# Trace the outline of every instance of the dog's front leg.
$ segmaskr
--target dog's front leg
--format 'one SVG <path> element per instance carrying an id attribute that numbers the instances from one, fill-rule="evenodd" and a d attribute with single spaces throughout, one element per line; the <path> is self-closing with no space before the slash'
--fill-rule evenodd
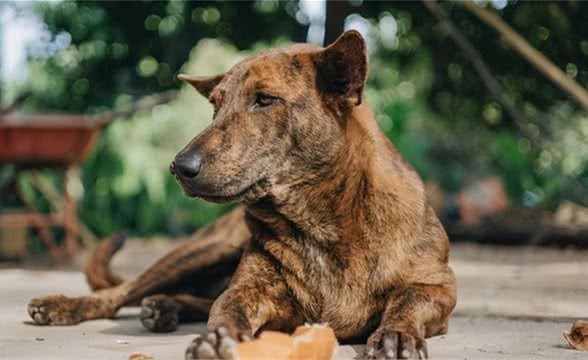
<path id="1" fill-rule="evenodd" d="M 366 357 L 370 359 L 380 358 L 385 359 L 427 359 L 428 355 L 425 338 L 446 333 L 448 317 L 455 305 L 456 299 L 455 285 L 419 285 L 396 288 L 388 296 L 386 306 L 379 327 L 368 338 L 366 348 Z"/>
<path id="2" fill-rule="evenodd" d="M 280 273 L 276 270 L 272 261 L 263 254 L 249 251 L 243 258 L 233 278 L 230 287 L 213 303 L 208 322 L 208 334 L 196 338 L 186 351 L 186 359 L 216 358 L 229 359 L 233 357 L 232 349 L 236 342 L 251 338 L 261 329 L 265 330 L 270 329 L 288 331 L 303 323 L 301 315 Z"/>

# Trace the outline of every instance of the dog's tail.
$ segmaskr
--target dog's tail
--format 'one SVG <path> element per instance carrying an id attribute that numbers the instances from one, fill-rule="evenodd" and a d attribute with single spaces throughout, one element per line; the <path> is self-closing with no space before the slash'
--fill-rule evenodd
<path id="1" fill-rule="evenodd" d="M 101 241 L 97 247 L 92 251 L 87 260 L 84 271 L 88 284 L 93 291 L 114 287 L 122 283 L 124 280 L 117 275 L 112 273 L 109 266 L 112 258 L 116 252 L 122 248 L 126 240 L 127 236 L 125 233 L 118 233 L 105 240 Z"/>

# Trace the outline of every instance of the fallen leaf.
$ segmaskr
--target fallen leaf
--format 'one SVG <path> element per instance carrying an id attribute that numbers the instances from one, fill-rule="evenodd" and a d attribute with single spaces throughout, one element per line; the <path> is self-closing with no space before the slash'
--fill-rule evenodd
<path id="1" fill-rule="evenodd" d="M 579 320 L 574 323 L 570 332 L 565 332 L 562 334 L 572 348 L 577 350 L 588 351 L 588 322 L 586 321 Z"/>
<path id="2" fill-rule="evenodd" d="M 128 356 L 128 360 L 148 360 L 155 359 L 151 356 L 146 354 L 138 353 L 133 353 Z"/>

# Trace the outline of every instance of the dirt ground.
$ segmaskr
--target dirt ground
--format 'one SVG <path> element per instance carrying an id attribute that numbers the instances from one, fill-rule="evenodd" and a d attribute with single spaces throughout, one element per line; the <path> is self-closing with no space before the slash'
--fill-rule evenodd
<path id="1" fill-rule="evenodd" d="M 555 249 L 515 247 L 497 247 L 467 244 L 455 244 L 452 249 L 452 265 L 458 276 L 459 286 L 458 306 L 450 323 L 449 334 L 428 340 L 431 359 L 588 359 L 588 354 L 569 349 L 562 336 L 562 331 L 570 329 L 573 319 L 588 318 L 588 252 L 575 249 Z M 30 324 L 26 310 L 26 304 L 30 298 L 39 295 L 61 293 L 68 295 L 84 294 L 87 290 L 83 276 L 71 265 L 49 271 L 41 264 L 14 265 L 2 264 L 0 271 L 0 359 L 127 359 L 133 353 L 149 354 L 156 359 L 181 359 L 185 348 L 195 334 L 204 331 L 204 324 L 185 325 L 173 334 L 150 334 L 142 328 L 137 317 L 138 309 L 124 309 L 116 319 L 94 321 L 71 327 L 41 327 Z M 127 276 L 133 276 L 170 248 L 170 244 L 156 241 L 148 242 L 130 241 L 124 250 L 114 261 L 114 268 Z M 336 359 L 361 359 L 362 345 L 339 347 Z"/>

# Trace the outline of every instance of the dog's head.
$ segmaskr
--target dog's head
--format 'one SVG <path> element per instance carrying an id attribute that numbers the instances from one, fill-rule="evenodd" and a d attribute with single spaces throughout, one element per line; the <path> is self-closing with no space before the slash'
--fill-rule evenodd
<path id="1" fill-rule="evenodd" d="M 239 201 L 245 199 L 254 200 L 267 194 L 278 177 L 280 182 L 295 181 L 299 168 L 311 172 L 330 162 L 344 141 L 344 113 L 361 103 L 367 68 L 365 42 L 359 33 L 351 31 L 345 33 L 331 45 L 325 48 L 301 44 L 270 50 L 244 60 L 233 67 L 226 73 L 210 77 L 198 77 L 179 75 L 181 79 L 191 84 L 199 93 L 208 98 L 215 110 L 212 124 L 192 140 L 175 158 L 170 168 L 187 194 L 215 202 Z"/>

